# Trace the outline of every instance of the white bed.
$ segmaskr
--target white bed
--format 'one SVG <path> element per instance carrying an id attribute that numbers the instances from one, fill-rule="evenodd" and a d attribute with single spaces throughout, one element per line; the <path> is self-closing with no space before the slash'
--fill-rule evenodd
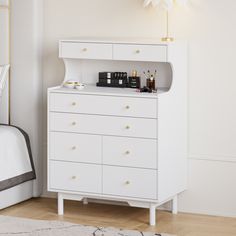
<path id="1" fill-rule="evenodd" d="M 27 180 L 35 178 L 35 172 L 34 167 L 32 164 L 33 161 L 31 151 L 29 148 L 29 141 L 27 135 L 21 130 L 16 127 L 14 127 L 7 125 L 0 125 L 0 209 L 2 209 L 18 203 L 33 197 L 33 180 Z M 6 89 L 7 79 L 8 78 L 7 73 L 9 66 L 0 67 L 0 102 L 5 101 L 2 97 L 8 97 L 8 90 Z M 0 117 L 8 117 L 8 113 L 7 109 L 5 104 L 1 104 L 0 113 L 7 113 Z M 2 123 L 1 119 L 0 123 Z M 7 159 L 3 158 L 7 157 Z"/>
<path id="2" fill-rule="evenodd" d="M 0 194 L 0 210 L 16 204 L 31 198 L 33 197 L 33 181 L 30 181 L 23 183 L 7 190 L 1 191 Z"/>

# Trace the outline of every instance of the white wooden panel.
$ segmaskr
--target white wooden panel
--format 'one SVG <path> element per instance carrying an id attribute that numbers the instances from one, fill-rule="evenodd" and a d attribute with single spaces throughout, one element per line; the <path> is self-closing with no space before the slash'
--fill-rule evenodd
<path id="1" fill-rule="evenodd" d="M 156 199 L 157 195 L 157 171 L 153 170 L 130 168 L 119 167 L 103 166 L 103 194 L 108 194 L 122 196 L 142 198 L 152 199 Z"/>
<path id="2" fill-rule="evenodd" d="M 113 47 L 113 59 L 116 60 L 140 61 L 147 61 L 166 62 L 167 60 L 167 47 L 162 45 L 142 45 L 136 44 L 138 45 L 128 44 L 114 44 Z"/>
<path id="3" fill-rule="evenodd" d="M 101 193 L 101 178 L 102 174 L 100 165 L 84 164 L 66 162 L 54 161 L 50 161 L 49 164 L 50 172 L 49 181 L 51 189 L 57 189 L 69 191 L 77 191 L 86 192 Z"/>
<path id="4" fill-rule="evenodd" d="M 187 60 L 187 47 L 183 44 L 172 44 L 168 47 L 169 57 L 168 59 L 172 62 L 173 72 L 173 82 L 170 91 L 167 93 L 160 94 L 158 98 L 158 172 L 158 200 L 163 201 L 183 191 L 187 188 L 187 152 L 188 144 L 187 137 L 188 133 L 187 106 L 187 72 L 186 68 Z"/>
<path id="5" fill-rule="evenodd" d="M 103 116 L 89 115 L 73 114 L 65 113 L 58 113 L 50 112 L 50 127 L 51 131 L 77 132 L 80 133 L 95 134 L 112 135 L 133 137 L 156 138 L 157 134 L 156 129 L 157 131 L 157 120 L 155 119 L 134 118 L 120 117 Z"/>
<path id="6" fill-rule="evenodd" d="M 157 140 L 142 139 L 132 138 L 110 137 L 103 137 L 103 164 L 122 166 L 148 168 L 157 169 Z"/>
<path id="7" fill-rule="evenodd" d="M 96 163 L 101 163 L 102 147 L 102 140 L 101 136 L 91 135 L 83 135 L 70 133 L 52 132 L 50 134 L 50 159 L 56 160 L 71 161 L 77 162 Z"/>
<path id="8" fill-rule="evenodd" d="M 62 58 L 66 58 L 85 59 L 112 59 L 112 44 L 108 44 L 90 43 L 68 42 L 61 42 L 59 56 Z"/>
<path id="9" fill-rule="evenodd" d="M 51 93 L 50 102 L 50 111 L 65 112 L 80 113 L 95 114 L 108 115 L 127 116 L 138 117 L 157 118 L 157 99 L 132 98 L 123 97 L 101 96 L 86 95 L 72 94 L 67 94 Z"/>

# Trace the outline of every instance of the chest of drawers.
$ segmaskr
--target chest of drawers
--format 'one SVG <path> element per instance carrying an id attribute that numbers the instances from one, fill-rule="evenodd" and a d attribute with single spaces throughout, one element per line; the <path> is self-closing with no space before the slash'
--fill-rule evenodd
<path id="1" fill-rule="evenodd" d="M 187 152 L 186 87 L 185 61 L 176 56 L 182 49 L 171 45 L 127 44 L 107 42 L 75 41 L 60 41 L 60 56 L 65 61 L 66 69 L 65 80 L 76 77 L 79 73 L 85 75 L 85 71 L 75 71 L 75 60 L 84 60 L 84 68 L 90 69 L 88 76 L 93 74 L 93 69 L 107 63 L 107 68 L 119 64 L 127 66 L 119 61 L 132 61 L 140 67 L 147 66 L 149 62 L 158 62 L 165 63 L 172 58 L 173 62 L 171 66 L 164 66 L 172 71 L 167 71 L 166 76 L 171 76 L 172 81 L 169 88 L 161 90 L 154 94 L 141 94 L 131 89 L 124 89 L 100 88 L 93 85 L 86 85 L 85 89 L 80 91 L 58 87 L 48 89 L 48 191 L 58 192 L 58 213 L 63 215 L 63 199 L 69 199 L 76 200 L 97 199 L 127 202 L 131 206 L 150 208 L 150 224 L 155 225 L 155 211 L 157 207 L 166 202 L 173 200 L 173 213 L 177 213 L 177 195 L 186 189 L 186 160 Z M 112 64 L 106 60 L 117 60 L 116 64 Z M 177 85 L 176 78 L 179 80 Z"/>
<path id="2" fill-rule="evenodd" d="M 50 168 L 49 175 L 49 183 L 50 189 L 65 191 L 70 191 L 127 197 L 149 199 L 157 200 L 157 105 L 157 98 L 142 98 L 115 96 L 96 96 L 84 94 L 56 93 L 51 92 L 49 96 L 49 135 L 50 147 L 49 164 Z M 145 192 L 137 190 L 145 188 Z M 95 184 L 89 184 L 90 180 Z M 88 187 L 85 186 L 88 180 Z"/>

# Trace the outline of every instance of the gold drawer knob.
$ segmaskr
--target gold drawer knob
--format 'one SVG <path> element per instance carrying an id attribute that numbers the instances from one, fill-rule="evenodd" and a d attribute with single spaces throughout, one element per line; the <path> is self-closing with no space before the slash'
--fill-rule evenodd
<path id="1" fill-rule="evenodd" d="M 125 184 L 126 185 L 130 185 L 132 183 L 130 181 L 126 181 Z"/>
<path id="2" fill-rule="evenodd" d="M 128 104 L 126 107 L 127 110 L 131 108 L 130 107 Z"/>
<path id="3" fill-rule="evenodd" d="M 130 151 L 126 151 L 125 154 L 128 155 L 130 154 Z"/>
<path id="4" fill-rule="evenodd" d="M 82 51 L 85 52 L 89 50 L 87 48 L 83 48 Z"/>
<path id="5" fill-rule="evenodd" d="M 76 124 L 76 122 L 72 122 L 72 125 L 75 126 Z"/>
<path id="6" fill-rule="evenodd" d="M 129 130 L 130 128 L 129 124 L 128 126 L 127 124 L 126 129 Z"/>
<path id="7" fill-rule="evenodd" d="M 73 145 L 72 150 L 76 150 L 76 146 L 74 146 Z"/>
<path id="8" fill-rule="evenodd" d="M 76 106 L 76 102 L 74 102 L 73 101 L 72 106 Z"/>
<path id="9" fill-rule="evenodd" d="M 76 176 L 72 176 L 73 181 L 74 180 L 78 178 Z"/>
<path id="10" fill-rule="evenodd" d="M 135 52 L 137 53 L 135 54 L 139 54 L 140 52 L 140 50 L 138 48 Z"/>

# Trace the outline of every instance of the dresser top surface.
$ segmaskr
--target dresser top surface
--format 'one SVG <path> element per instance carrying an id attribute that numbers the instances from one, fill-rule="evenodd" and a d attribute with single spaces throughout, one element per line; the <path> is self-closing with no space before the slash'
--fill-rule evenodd
<path id="1" fill-rule="evenodd" d="M 143 44 L 160 45 L 166 46 L 169 44 L 165 42 L 163 42 L 159 39 L 153 38 L 139 38 L 141 39 L 133 38 L 71 38 L 69 39 L 64 39 L 60 40 L 60 42 L 64 42 L 79 43 L 77 42 L 84 43 L 104 43 L 127 44 Z"/>
<path id="2" fill-rule="evenodd" d="M 124 88 L 101 87 L 98 87 L 94 85 L 85 85 L 85 88 L 81 90 L 66 88 L 60 86 L 51 88 L 50 87 L 48 91 L 52 93 L 58 93 L 77 94 L 99 95 L 108 96 L 116 96 L 131 97 L 150 98 L 155 99 L 159 96 L 158 95 L 167 91 L 166 89 L 158 89 L 157 93 L 141 93 L 136 91 L 136 89 Z"/>

